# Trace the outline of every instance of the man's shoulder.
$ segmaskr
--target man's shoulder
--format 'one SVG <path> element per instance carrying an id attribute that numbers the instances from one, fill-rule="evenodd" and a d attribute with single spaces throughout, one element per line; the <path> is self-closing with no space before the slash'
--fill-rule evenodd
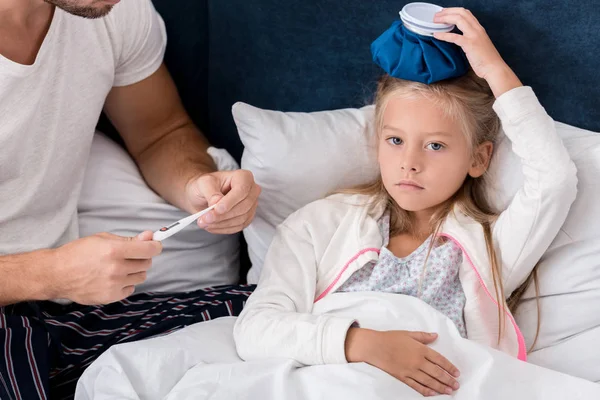
<path id="1" fill-rule="evenodd" d="M 156 12 L 153 4 L 151 0 L 122 0 L 113 7 L 112 11 L 105 16 L 106 21 L 118 24 L 122 24 L 128 22 L 133 22 L 136 20 L 145 19 L 153 13 Z"/>
<path id="2" fill-rule="evenodd" d="M 75 15 L 57 8 L 55 12 L 58 16 L 60 35 L 48 36 L 56 38 L 56 42 L 64 44 L 65 48 L 72 50 L 85 45 L 85 50 L 78 49 L 79 53 L 83 51 L 87 54 L 96 51 L 105 51 L 109 47 L 116 56 L 130 46 L 143 41 L 155 22 L 157 14 L 150 0 L 123 0 L 115 5 L 109 13 L 102 17 L 94 19 L 90 19 Z"/>

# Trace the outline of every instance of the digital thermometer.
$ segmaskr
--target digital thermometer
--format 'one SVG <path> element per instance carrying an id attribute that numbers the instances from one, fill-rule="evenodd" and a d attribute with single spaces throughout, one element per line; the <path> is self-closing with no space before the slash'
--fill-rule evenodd
<path id="1" fill-rule="evenodd" d="M 153 240 L 158 241 L 164 240 L 177 233 L 210 211 L 215 208 L 216 204 L 199 212 L 184 218 L 168 226 L 162 228 L 158 230 L 153 233 Z"/>

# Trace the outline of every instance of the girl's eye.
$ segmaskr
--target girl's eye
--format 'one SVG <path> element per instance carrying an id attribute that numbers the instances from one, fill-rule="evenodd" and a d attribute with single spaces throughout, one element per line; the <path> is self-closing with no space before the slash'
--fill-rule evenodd
<path id="1" fill-rule="evenodd" d="M 401 145 L 403 143 L 401 139 L 397 137 L 392 137 L 386 140 L 393 145 L 398 146 L 396 145 Z"/>
<path id="2" fill-rule="evenodd" d="M 444 148 L 445 147 L 441 144 L 439 143 L 431 143 L 427 145 L 427 149 L 428 148 L 434 151 L 438 151 Z"/>

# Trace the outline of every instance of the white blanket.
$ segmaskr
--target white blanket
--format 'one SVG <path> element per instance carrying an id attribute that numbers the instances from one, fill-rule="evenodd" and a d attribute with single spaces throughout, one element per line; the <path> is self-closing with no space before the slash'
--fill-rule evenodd
<path id="1" fill-rule="evenodd" d="M 143 341 L 115 346 L 105 353 L 88 368 L 78 383 L 75 399 L 195 399 L 346 399 L 422 399 L 421 395 L 381 370 L 363 363 L 304 367 L 292 360 L 278 359 L 244 362 L 237 355 L 232 335 L 235 318 L 229 317 L 193 325 L 172 334 Z M 459 368 L 461 388 L 451 397 L 458 399 L 514 400 L 521 399 L 533 400 L 600 399 L 600 385 L 520 361 L 502 353 L 462 338 L 450 320 L 418 299 L 401 295 L 377 293 L 336 293 L 328 296 L 316 304 L 314 313 L 332 313 L 353 317 L 359 320 L 362 327 L 383 330 L 420 330 L 439 333 L 439 339 L 430 346 L 445 356 Z"/>

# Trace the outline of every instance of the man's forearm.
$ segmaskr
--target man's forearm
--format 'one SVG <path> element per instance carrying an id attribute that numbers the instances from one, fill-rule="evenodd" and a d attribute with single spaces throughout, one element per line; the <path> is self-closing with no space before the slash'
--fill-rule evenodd
<path id="1" fill-rule="evenodd" d="M 0 256 L 0 306 L 18 303 L 23 301 L 48 300 L 52 298 L 53 284 L 50 278 L 54 260 L 53 250 L 41 250 L 28 253 L 14 255 Z"/>
<path id="2" fill-rule="evenodd" d="M 203 174 L 216 171 L 216 167 L 212 158 L 207 152 L 209 145 L 201 136 L 194 124 L 190 121 L 155 142 L 136 157 L 136 161 L 148 185 L 162 197 L 172 204 L 191 213 L 195 211 L 188 202 L 185 195 L 185 187 L 190 180 Z"/>

